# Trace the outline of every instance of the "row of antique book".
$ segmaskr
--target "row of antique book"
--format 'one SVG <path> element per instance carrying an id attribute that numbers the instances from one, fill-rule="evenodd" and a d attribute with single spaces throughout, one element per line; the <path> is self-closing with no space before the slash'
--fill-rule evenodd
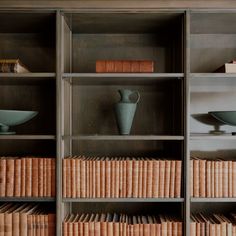
<path id="1" fill-rule="evenodd" d="M 31 203 L 32 204 L 24 203 L 26 204 L 12 203 L 5 203 L 0 206 L 0 236 L 9 236 L 13 235 L 24 236 L 55 236 L 55 228 L 56 220 L 55 213 L 49 212 L 46 208 L 39 204 L 35 204 Z"/>
<path id="2" fill-rule="evenodd" d="M 88 213 L 80 214 L 69 214 L 65 219 L 63 223 L 63 236 L 74 236 L 78 235 L 83 236 L 88 236 L 92 235 L 97 236 L 170 236 L 182 236 L 182 222 L 177 218 L 172 216 L 164 215 L 159 215 L 155 216 L 151 215 L 131 215 L 111 213 L 103 213 L 99 214 Z"/>
<path id="3" fill-rule="evenodd" d="M 191 160 L 191 196 L 196 197 L 236 197 L 236 161 L 217 160 L 215 161 L 203 159 L 195 158 Z"/>
<path id="4" fill-rule="evenodd" d="M 139 198 L 180 197 L 181 193 L 181 174 L 182 162 L 178 160 L 159 160 L 152 158 L 116 158 L 108 157 L 104 158 L 96 157 L 89 157 L 79 156 L 77 157 L 71 157 L 63 159 L 63 197 L 76 198 L 96 198 L 111 198 L 128 197 Z"/>
<path id="5" fill-rule="evenodd" d="M 55 158 L 47 158 L 25 157 L 20 158 L 16 157 L 0 157 L 0 197 L 55 197 Z"/>
<path id="6" fill-rule="evenodd" d="M 190 236 L 200 236 L 198 235 L 205 236 L 209 236 L 207 235 L 214 236 L 236 236 L 236 214 L 232 213 L 227 215 L 223 214 L 210 214 L 199 213 L 195 214 L 191 214 L 190 232 Z"/>

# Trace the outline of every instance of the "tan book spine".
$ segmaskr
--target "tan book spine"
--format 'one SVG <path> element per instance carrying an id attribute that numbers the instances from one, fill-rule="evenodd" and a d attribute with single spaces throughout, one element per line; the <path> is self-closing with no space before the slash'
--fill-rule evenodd
<path id="1" fill-rule="evenodd" d="M 110 193 L 111 198 L 114 198 L 115 196 L 115 160 L 112 159 L 111 162 L 111 195 Z"/>
<path id="2" fill-rule="evenodd" d="M 228 169 L 228 161 L 223 161 L 223 184 L 222 182 L 223 186 L 223 197 L 227 197 L 229 196 L 228 193 L 228 172 L 229 174 Z"/>
<path id="3" fill-rule="evenodd" d="M 232 189 L 232 193 L 233 197 L 236 197 L 236 163 L 234 160 L 232 163 L 232 187 L 233 185 Z"/>
<path id="4" fill-rule="evenodd" d="M 165 180 L 165 162 L 164 160 L 160 160 L 159 163 L 159 197 L 163 198 L 164 196 L 164 192 L 165 194 L 164 190 L 165 186 L 164 187 L 165 182 L 164 184 Z"/>
<path id="5" fill-rule="evenodd" d="M 87 197 L 91 198 L 92 196 L 92 188 L 93 182 L 92 184 L 93 178 L 92 173 L 93 175 L 92 168 L 92 159 L 91 159 L 87 162 L 88 166 L 88 173 L 89 179 L 87 187 L 88 188 Z"/>
<path id="6" fill-rule="evenodd" d="M 173 221 L 172 224 L 172 236 L 178 236 L 178 223 L 175 221 Z"/>
<path id="7" fill-rule="evenodd" d="M 219 197 L 223 197 L 223 163 L 224 162 L 220 161 L 218 163 L 219 168 L 218 173 L 218 186 L 219 184 L 218 189 L 219 193 Z"/>
<path id="8" fill-rule="evenodd" d="M 0 211 L 0 236 L 5 236 L 4 233 L 4 223 L 5 225 L 4 218 L 4 213 L 1 213 Z"/>
<path id="9" fill-rule="evenodd" d="M 215 191 L 215 197 L 219 197 L 219 181 L 218 183 L 219 179 L 219 161 L 215 161 L 215 183 L 214 181 L 215 185 L 214 187 Z"/>
<path id="10" fill-rule="evenodd" d="M 46 196 L 47 194 L 47 173 L 48 175 L 47 171 L 47 167 L 48 169 L 47 164 L 47 158 L 43 158 L 43 196 Z"/>
<path id="11" fill-rule="evenodd" d="M 26 158 L 26 197 L 31 197 L 32 195 L 32 158 Z"/>
<path id="12" fill-rule="evenodd" d="M 110 198 L 111 196 L 111 162 L 110 160 L 106 160 L 105 163 L 105 196 L 106 198 Z"/>
<path id="13" fill-rule="evenodd" d="M 162 222 L 161 225 L 161 236 L 168 236 L 167 230 L 168 230 L 167 226 L 167 222 Z"/>
<path id="14" fill-rule="evenodd" d="M 127 172 L 127 178 L 126 176 L 127 182 L 127 193 L 126 197 L 131 198 L 132 196 L 132 183 L 133 167 L 133 160 L 126 160 Z"/>
<path id="15" fill-rule="evenodd" d="M 73 236 L 73 222 L 69 222 L 66 224 L 68 224 L 67 228 L 68 226 L 68 236 Z M 72 164 L 72 163 L 71 162 L 71 164 Z"/>
<path id="16" fill-rule="evenodd" d="M 76 174 L 75 172 L 76 176 L 76 197 L 79 198 L 81 197 L 80 184 L 80 158 L 76 158 L 75 160 L 76 168 Z"/>
<path id="17" fill-rule="evenodd" d="M 182 236 L 183 235 L 183 231 L 182 226 L 183 228 L 182 222 L 178 222 L 177 225 L 178 223 L 178 236 Z"/>
<path id="18" fill-rule="evenodd" d="M 71 196 L 72 198 L 76 198 L 76 161 L 74 158 L 70 160 L 71 162 Z"/>
<path id="19" fill-rule="evenodd" d="M 101 222 L 101 236 L 109 236 L 107 233 L 107 222 Z M 85 235 L 84 234 L 84 236 L 85 236 Z"/>
<path id="20" fill-rule="evenodd" d="M 193 160 L 194 176 L 193 182 L 194 186 L 194 197 L 199 197 L 199 178 L 200 180 L 199 171 L 199 160 Z"/>
<path id="21" fill-rule="evenodd" d="M 34 228 L 33 223 L 33 217 L 34 216 L 30 215 L 26 217 L 27 221 L 27 224 L 25 225 L 26 231 L 25 229 L 26 233 L 25 235 L 29 236 L 33 236 L 33 226 Z"/>
<path id="22" fill-rule="evenodd" d="M 63 236 L 68 236 L 68 222 L 64 221 L 66 222 L 63 222 Z"/>
<path id="23" fill-rule="evenodd" d="M 7 159 L 6 164 L 6 197 L 13 197 L 14 193 L 14 164 L 15 166 L 14 161 L 14 159 Z"/>
<path id="24" fill-rule="evenodd" d="M 50 236 L 49 233 L 49 229 L 48 225 L 49 227 L 48 222 L 48 215 L 44 215 L 44 219 L 45 229 L 45 236 Z"/>
<path id="25" fill-rule="evenodd" d="M 105 73 L 106 71 L 106 61 L 104 60 L 97 60 L 96 63 L 96 73 Z"/>
<path id="26" fill-rule="evenodd" d="M 51 160 L 51 197 L 55 197 L 56 195 L 56 160 L 57 159 L 53 158 Z"/>
<path id="27" fill-rule="evenodd" d="M 66 189 L 67 197 L 70 198 L 72 197 L 71 192 L 71 188 L 72 190 L 71 185 L 71 175 L 72 177 L 71 170 L 71 159 L 67 158 L 66 161 L 67 176 L 66 178 L 67 182 L 66 185 Z"/>
<path id="28" fill-rule="evenodd" d="M 170 197 L 170 173 L 171 165 L 171 161 L 167 160 L 165 162 L 165 172 L 164 187 L 164 197 L 166 197 L 166 198 Z"/>
<path id="29" fill-rule="evenodd" d="M 153 163 L 153 196 L 154 198 L 158 198 L 159 196 L 159 160 L 154 160 Z"/>
<path id="30" fill-rule="evenodd" d="M 4 236 L 12 236 L 12 214 L 10 213 L 4 213 L 4 223 L 5 221 L 4 228 L 4 232 L 5 232 Z"/>
<path id="31" fill-rule="evenodd" d="M 119 195 L 120 191 L 119 192 L 120 188 L 119 190 L 120 182 L 120 161 L 117 159 L 116 158 L 115 165 L 115 198 L 119 198 L 121 196 Z"/>
<path id="32" fill-rule="evenodd" d="M 143 179 L 142 184 L 143 182 L 142 189 L 142 197 L 145 198 L 147 197 L 147 162 L 145 159 L 143 162 Z"/>
<path id="33" fill-rule="evenodd" d="M 133 159 L 133 175 L 132 179 L 133 177 L 132 182 L 132 197 L 134 198 L 138 198 L 138 188 L 139 182 L 138 184 L 139 170 L 139 162 L 136 158 L 134 161 Z"/>
<path id="34" fill-rule="evenodd" d="M 229 170 L 228 177 L 228 197 L 233 197 L 233 190 L 232 192 L 233 186 L 232 187 L 233 172 L 232 161 L 228 161 L 228 172 Z"/>
<path id="35" fill-rule="evenodd" d="M 96 167 L 95 171 L 96 179 L 96 197 L 99 198 L 101 197 L 101 160 L 99 159 L 98 158 L 95 162 Z"/>
<path id="36" fill-rule="evenodd" d="M 207 161 L 206 164 L 206 197 L 212 197 L 211 188 L 211 163 L 212 163 L 211 161 Z"/>
<path id="37" fill-rule="evenodd" d="M 153 182 L 152 184 L 153 178 L 153 162 L 152 160 L 148 160 L 147 163 L 147 195 L 146 193 L 147 198 L 152 198 L 153 194 Z"/>
<path id="38" fill-rule="evenodd" d="M 62 160 L 63 172 L 63 198 L 66 198 L 67 196 L 67 190 L 66 192 L 67 184 L 67 166 L 66 166 L 67 164 L 66 159 L 64 159 Z M 66 224 L 65 222 L 63 225 L 64 228 L 65 227 L 67 227 L 67 225 Z M 64 225 L 66 225 L 66 226 L 65 226 Z"/>
<path id="39" fill-rule="evenodd" d="M 13 213 L 12 216 L 12 236 L 20 236 L 20 218 L 19 213 L 15 212 L 17 213 Z"/>
<path id="40" fill-rule="evenodd" d="M 96 196 L 96 187 L 97 183 L 96 174 L 96 162 L 93 158 L 92 163 L 92 197 L 95 198 Z"/>
<path id="41" fill-rule="evenodd" d="M 34 197 L 38 197 L 39 195 L 39 188 L 38 190 L 39 182 L 39 177 L 38 179 L 39 173 L 39 165 L 38 167 L 39 163 L 38 158 L 32 158 L 32 196 Z"/>
<path id="42" fill-rule="evenodd" d="M 143 236 L 149 236 L 150 234 L 150 224 L 144 224 L 144 232 Z"/>
<path id="43" fill-rule="evenodd" d="M 101 222 L 97 221 L 99 222 L 95 222 L 94 225 L 94 229 L 95 233 L 94 231 L 94 236 L 102 236 L 101 233 Z"/>
<path id="44" fill-rule="evenodd" d="M 16 197 L 20 197 L 21 195 L 21 159 L 16 159 L 15 162 L 14 173 L 15 171 L 14 176 L 14 196 Z"/>
<path id="45" fill-rule="evenodd" d="M 118 73 L 122 73 L 123 71 L 123 65 L 122 61 L 116 61 L 114 67 L 115 65 L 114 72 Z"/>
<path id="46" fill-rule="evenodd" d="M 194 179 L 193 174 L 194 174 L 193 171 L 193 160 L 190 160 L 190 196 L 193 197 L 194 195 L 194 191 L 193 188 L 194 190 L 193 177 Z"/>
<path id="47" fill-rule="evenodd" d="M 113 222 L 107 222 L 107 235 L 110 236 L 114 236 L 113 231 Z"/>
<path id="48" fill-rule="evenodd" d="M 168 221 L 167 222 L 167 236 L 173 236 L 172 233 L 172 222 Z"/>
<path id="49" fill-rule="evenodd" d="M 40 215 L 36 215 L 35 217 L 36 223 L 36 236 L 41 236 L 40 233 L 41 233 L 40 226 L 41 226 L 40 223 Z M 50 235 L 48 232 L 48 236 Z"/>
<path id="50" fill-rule="evenodd" d="M 182 161 L 176 161 L 176 171 L 175 180 L 176 186 L 175 197 L 179 197 L 177 198 L 181 197 L 181 184 L 182 180 L 181 182 L 182 178 Z"/>
<path id="51" fill-rule="evenodd" d="M 106 176 L 105 172 L 106 174 L 106 169 L 105 160 L 101 160 L 101 197 L 104 198 L 105 198 L 106 194 L 106 193 L 105 189 L 106 191 L 105 180 Z"/>
<path id="52" fill-rule="evenodd" d="M 212 161 L 211 169 L 212 167 L 211 172 L 211 187 L 212 197 L 215 197 L 215 161 Z"/>
<path id="53" fill-rule="evenodd" d="M 44 178 L 44 162 L 43 158 L 39 158 L 38 161 L 38 195 L 39 197 L 43 197 L 44 183 L 43 176 Z M 64 179 L 64 176 L 63 177 Z"/>
<path id="54" fill-rule="evenodd" d="M 125 159 L 123 162 L 123 183 L 122 181 L 123 185 L 123 197 L 127 197 L 127 163 Z"/>
<path id="55" fill-rule="evenodd" d="M 121 159 L 119 159 L 119 197 L 123 197 L 123 160 Z"/>
<path id="56" fill-rule="evenodd" d="M 138 183 L 138 197 L 141 198 L 142 198 L 142 193 L 143 189 L 142 185 L 143 187 L 143 162 L 142 160 L 138 160 L 139 164 L 139 168 Z"/>
<path id="57" fill-rule="evenodd" d="M 176 184 L 175 181 L 175 175 L 176 161 L 174 160 L 171 161 L 170 177 L 170 188 L 169 197 L 174 198 L 175 184 Z"/>
<path id="58" fill-rule="evenodd" d="M 134 236 L 139 236 L 139 224 L 134 224 L 133 230 L 134 234 Z M 154 233 L 153 231 L 153 235 L 156 235 Z"/>
<path id="59" fill-rule="evenodd" d="M 205 189 L 205 185 L 206 185 L 205 181 L 205 177 L 206 161 L 204 160 L 199 160 L 199 176 L 200 174 L 199 178 L 200 176 L 199 191 L 199 195 L 200 197 L 204 197 L 206 196 Z"/>
<path id="60" fill-rule="evenodd" d="M 40 215 L 40 236 L 45 236 L 45 232 L 43 231 L 45 231 L 44 224 L 44 216 L 42 215 Z M 54 234 L 51 234 L 48 236 L 55 235 L 55 231 Z M 54 227 L 55 229 L 55 224 Z"/>
<path id="61" fill-rule="evenodd" d="M 27 213 L 21 213 L 20 216 L 20 234 L 21 236 L 23 235 L 27 235 Z"/>
<path id="62" fill-rule="evenodd" d="M 196 223 L 195 222 L 191 222 L 190 225 L 190 236 L 196 236 Z"/>
<path id="63" fill-rule="evenodd" d="M 82 159 L 81 162 L 81 184 L 80 182 L 81 190 L 81 197 L 84 198 L 86 197 L 86 173 L 85 175 L 86 171 L 86 160 Z"/>
<path id="64" fill-rule="evenodd" d="M 0 197 L 5 197 L 6 195 L 6 159 L 0 159 Z"/>

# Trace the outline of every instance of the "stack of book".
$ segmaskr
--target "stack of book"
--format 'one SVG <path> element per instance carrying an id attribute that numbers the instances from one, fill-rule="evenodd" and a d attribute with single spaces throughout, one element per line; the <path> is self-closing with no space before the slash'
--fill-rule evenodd
<path id="1" fill-rule="evenodd" d="M 182 162 L 178 160 L 158 160 L 151 158 L 116 158 L 108 157 L 104 158 L 94 157 L 78 157 L 65 158 L 63 161 L 63 197 L 72 198 L 143 198 L 180 197 L 181 193 L 181 174 Z"/>
<path id="2" fill-rule="evenodd" d="M 154 62 L 149 60 L 97 60 L 96 63 L 96 72 L 99 73 L 149 73 L 154 72 Z"/>
<path id="3" fill-rule="evenodd" d="M 0 157 L 0 197 L 55 197 L 55 158 L 43 158 L 27 157 L 23 158 L 13 157 Z"/>
<path id="4" fill-rule="evenodd" d="M 236 161 L 217 160 L 215 161 L 195 158 L 191 160 L 191 196 L 196 197 L 236 197 Z"/>
<path id="5" fill-rule="evenodd" d="M 120 235 L 133 236 L 140 236 L 138 235 L 147 236 L 151 235 L 154 236 L 182 236 L 182 222 L 174 217 L 163 215 L 156 216 L 146 215 L 147 216 L 137 215 L 130 216 L 123 214 L 113 214 L 109 213 L 105 214 L 103 213 L 101 214 L 72 214 L 68 215 L 63 223 L 63 236 L 73 236 L 77 235 L 84 236 L 94 235 L 99 236 L 116 236 Z"/>
<path id="6" fill-rule="evenodd" d="M 55 214 L 52 214 L 45 210 L 42 206 L 34 204 L 19 204 L 5 203 L 0 206 L 0 235 L 5 236 L 15 235 L 28 236 L 35 236 L 40 235 L 44 236 L 48 235 L 52 236 L 55 235 Z"/>
<path id="7" fill-rule="evenodd" d="M 18 59 L 0 59 L 0 73 L 28 73 L 29 71 L 23 63 Z"/>
<path id="8" fill-rule="evenodd" d="M 236 236 L 236 214 L 225 215 L 221 214 L 207 214 L 199 213 L 197 214 L 192 214 L 191 217 L 190 232 L 190 236 L 199 236 L 197 235 L 206 236 L 208 235 L 213 236 Z"/>

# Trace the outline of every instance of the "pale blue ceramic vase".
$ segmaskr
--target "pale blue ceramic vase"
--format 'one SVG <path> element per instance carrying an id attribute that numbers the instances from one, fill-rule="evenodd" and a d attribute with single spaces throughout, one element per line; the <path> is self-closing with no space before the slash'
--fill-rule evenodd
<path id="1" fill-rule="evenodd" d="M 115 106 L 115 110 L 117 123 L 120 135 L 129 135 L 132 125 L 133 121 L 137 106 L 137 102 L 138 103 L 140 99 L 140 95 L 138 91 L 133 91 L 126 89 L 122 89 L 117 91 L 120 93 L 121 99 Z M 137 94 L 137 99 L 134 103 L 130 100 L 130 96 L 133 94 Z"/>

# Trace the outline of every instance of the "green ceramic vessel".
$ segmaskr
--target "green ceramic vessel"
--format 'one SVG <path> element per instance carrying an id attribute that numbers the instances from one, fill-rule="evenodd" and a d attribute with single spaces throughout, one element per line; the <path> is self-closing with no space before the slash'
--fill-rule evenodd
<path id="1" fill-rule="evenodd" d="M 218 120 L 224 123 L 225 124 L 233 126 L 236 126 L 236 111 L 212 111 L 208 113 L 210 114 Z"/>
<path id="2" fill-rule="evenodd" d="M 9 134 L 15 134 L 15 132 L 13 132 L 9 131 L 10 126 L 14 126 L 22 124 L 30 120 L 38 114 L 38 112 L 36 111 L 29 111 L 11 110 L 0 110 L 0 135 Z"/>

